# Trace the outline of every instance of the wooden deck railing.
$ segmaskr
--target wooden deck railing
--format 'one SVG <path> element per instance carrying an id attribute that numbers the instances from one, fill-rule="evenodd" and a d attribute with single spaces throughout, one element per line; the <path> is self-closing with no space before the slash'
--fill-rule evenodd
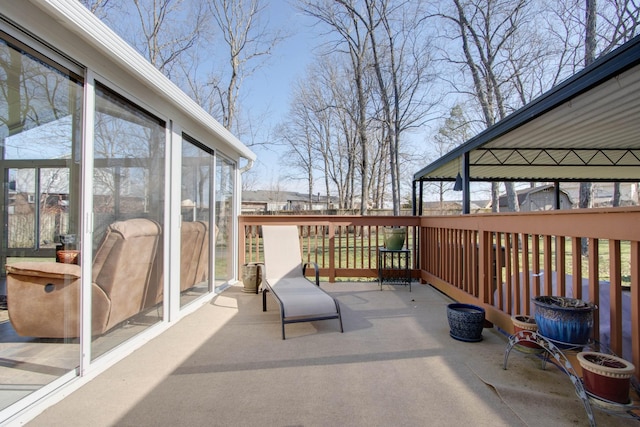
<path id="1" fill-rule="evenodd" d="M 262 261 L 258 226 L 264 224 L 296 224 L 302 232 L 301 244 L 305 260 L 318 263 L 323 277 L 332 282 L 339 278 L 377 278 L 376 264 L 377 247 L 383 244 L 382 228 L 393 225 L 407 227 L 414 277 L 437 288 L 458 301 L 482 305 L 487 310 L 487 320 L 508 332 L 512 332 L 511 316 L 517 314 L 532 314 L 531 298 L 538 295 L 572 296 L 596 303 L 594 338 L 605 342 L 612 351 L 630 360 L 640 370 L 640 208 L 577 210 L 433 217 L 287 216 L 241 216 L 240 263 Z M 582 256 L 582 241 L 587 241 L 587 254 Z"/>
<path id="2" fill-rule="evenodd" d="M 320 276 L 331 282 L 339 278 L 377 278 L 377 248 L 384 244 L 383 229 L 387 226 L 398 226 L 407 228 L 407 237 L 406 244 L 413 254 L 418 253 L 416 236 L 419 218 L 406 216 L 399 217 L 369 216 L 284 216 L 241 216 L 239 226 L 240 231 L 239 256 L 240 265 L 250 262 L 261 262 L 263 258 L 259 225 L 298 225 L 300 230 L 302 254 L 304 262 L 315 262 L 319 265 Z M 415 276 L 417 279 L 416 257 L 412 255 L 411 260 Z"/>
<path id="3" fill-rule="evenodd" d="M 571 296 L 594 302 L 598 307 L 595 313 L 594 338 L 604 343 L 614 352 L 632 361 L 636 367 L 640 366 L 640 208 L 618 208 L 506 214 L 470 215 L 451 217 L 422 217 L 420 231 L 421 251 L 420 256 L 421 278 L 457 300 L 484 305 L 489 320 L 507 331 L 511 331 L 510 316 L 517 314 L 531 314 L 533 310 L 531 299 L 538 295 L 552 295 Z M 587 255 L 582 257 L 582 243 L 585 239 L 587 243 Z"/>

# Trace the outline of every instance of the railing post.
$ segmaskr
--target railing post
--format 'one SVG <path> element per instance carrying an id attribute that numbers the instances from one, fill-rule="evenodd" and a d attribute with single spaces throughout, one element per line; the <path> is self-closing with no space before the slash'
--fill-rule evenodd
<path id="1" fill-rule="evenodd" d="M 491 233 L 487 231 L 481 231 L 479 234 L 478 261 L 479 259 L 478 266 L 479 300 L 485 303 L 491 304 L 491 283 L 492 274 L 490 274 L 491 265 L 490 258 L 492 240 L 491 237 Z"/>
<path id="2" fill-rule="evenodd" d="M 640 378 L 640 242 L 636 241 L 632 241 L 630 245 L 630 264 L 631 288 L 630 292 L 631 296 L 630 300 L 631 312 L 631 326 L 632 362 L 636 368 L 636 379 Z"/>
<path id="3" fill-rule="evenodd" d="M 336 275 L 335 264 L 335 227 L 333 222 L 329 222 L 328 226 L 329 240 L 329 282 L 334 284 Z"/>
<path id="4" fill-rule="evenodd" d="M 242 219 L 242 217 L 239 217 L 238 230 L 239 230 L 238 243 L 238 276 L 236 277 L 241 277 L 241 267 L 246 261 L 246 228 L 245 224 Z"/>

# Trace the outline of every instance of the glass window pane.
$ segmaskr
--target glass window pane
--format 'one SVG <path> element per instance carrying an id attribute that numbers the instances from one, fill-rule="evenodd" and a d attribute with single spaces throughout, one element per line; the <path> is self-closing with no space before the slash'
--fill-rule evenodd
<path id="1" fill-rule="evenodd" d="M 150 326 L 162 320 L 163 264 L 164 185 L 165 143 L 165 123 L 99 84 L 96 87 L 93 200 L 94 204 L 94 239 L 93 282 L 92 357 L 97 357 Z"/>
<path id="2" fill-rule="evenodd" d="M 235 164 L 229 160 L 218 156 L 216 166 L 216 224 L 218 228 L 218 234 L 216 239 L 215 252 L 215 285 L 219 286 L 234 278 L 234 271 L 233 262 L 234 258 L 233 245 L 234 208 L 235 168 Z"/>
<path id="3" fill-rule="evenodd" d="M 182 145 L 181 202 L 181 211 L 182 221 L 181 228 L 180 283 L 180 303 L 182 307 L 200 296 L 210 291 L 210 255 L 211 236 L 215 236 L 215 230 L 209 229 L 212 223 L 211 196 L 212 188 L 211 181 L 213 170 L 213 152 L 184 135 Z"/>
<path id="4" fill-rule="evenodd" d="M 79 133 L 82 107 L 82 84 L 68 72 L 27 52 L 31 51 L 15 39 L 0 40 L 0 185 L 3 190 L 2 207 L 4 227 L 0 228 L 2 280 L 0 284 L 0 358 L 3 362 L 0 396 L 0 410 L 65 374 L 77 370 L 81 354 L 78 341 L 80 305 L 80 266 L 56 263 L 56 250 L 77 251 L 78 240 L 71 246 L 67 237 L 78 235 L 80 151 L 81 138 Z M 42 271 L 66 273 L 57 277 L 42 277 Z M 15 268 L 20 268 L 22 274 L 15 274 Z M 79 262 L 77 255 L 71 261 Z"/>

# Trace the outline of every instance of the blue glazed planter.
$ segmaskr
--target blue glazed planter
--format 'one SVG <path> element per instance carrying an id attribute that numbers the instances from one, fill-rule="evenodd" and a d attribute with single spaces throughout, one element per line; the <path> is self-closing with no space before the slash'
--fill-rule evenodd
<path id="1" fill-rule="evenodd" d="M 539 296 L 532 299 L 535 306 L 535 318 L 539 333 L 550 340 L 565 344 L 574 345 L 584 345 L 588 343 L 590 338 L 593 325 L 593 313 L 595 305 L 581 300 L 572 298 L 555 296 Z"/>
<path id="2" fill-rule="evenodd" d="M 447 316 L 450 329 L 450 336 L 456 340 L 468 342 L 476 342 L 482 340 L 482 330 L 484 325 L 485 315 L 485 310 L 481 307 L 469 304 L 457 303 L 452 303 L 447 306 Z"/>

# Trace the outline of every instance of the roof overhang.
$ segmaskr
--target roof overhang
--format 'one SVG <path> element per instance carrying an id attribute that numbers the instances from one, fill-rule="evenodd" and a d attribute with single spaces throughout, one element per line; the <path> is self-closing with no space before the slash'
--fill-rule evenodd
<path id="1" fill-rule="evenodd" d="M 468 181 L 640 181 L 640 35 L 598 60 L 575 75 L 413 175 L 415 181 L 453 181 L 463 168 L 462 159 L 468 158 Z"/>

